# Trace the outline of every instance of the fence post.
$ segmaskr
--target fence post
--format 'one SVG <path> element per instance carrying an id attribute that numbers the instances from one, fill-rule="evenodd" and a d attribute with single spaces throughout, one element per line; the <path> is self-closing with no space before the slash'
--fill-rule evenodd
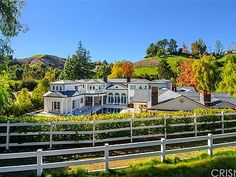
<path id="1" fill-rule="evenodd" d="M 212 134 L 209 133 L 208 136 L 208 155 L 212 155 L 213 153 L 213 138 Z"/>
<path id="2" fill-rule="evenodd" d="M 161 162 L 164 162 L 166 153 L 166 139 L 165 138 L 161 138 Z"/>
<path id="3" fill-rule="evenodd" d="M 110 144 L 106 143 L 104 149 L 104 154 L 105 158 L 104 156 L 105 160 L 104 158 L 105 161 L 104 162 L 105 170 L 109 170 L 109 145 Z"/>
<path id="4" fill-rule="evenodd" d="M 9 150 L 10 134 L 10 122 L 8 119 L 7 123 L 6 132 L 6 150 Z"/>
<path id="5" fill-rule="evenodd" d="M 49 123 L 50 127 L 50 140 L 49 147 L 52 148 L 52 145 L 53 141 L 52 143 L 53 139 L 53 123 L 51 122 Z"/>
<path id="6" fill-rule="evenodd" d="M 131 116 L 130 121 L 130 141 L 132 144 L 133 140 L 133 116 Z"/>
<path id="7" fill-rule="evenodd" d="M 165 116 L 164 119 L 164 137 L 166 140 L 167 136 L 167 126 L 166 128 L 167 124 L 167 121 Z"/>
<path id="8" fill-rule="evenodd" d="M 92 141 L 92 145 L 95 146 L 95 121 L 92 121 L 93 125 L 93 136 L 92 139 L 93 137 Z"/>
<path id="9" fill-rule="evenodd" d="M 37 152 L 37 177 L 40 177 L 42 174 L 43 169 L 42 168 L 43 159 L 42 156 L 42 149 L 38 149 Z"/>
<path id="10" fill-rule="evenodd" d="M 194 114 L 194 133 L 196 137 L 197 135 L 197 116 L 195 112 Z"/>
<path id="11" fill-rule="evenodd" d="M 222 128 L 222 135 L 224 132 L 224 112 L 222 110 L 221 115 Z"/>

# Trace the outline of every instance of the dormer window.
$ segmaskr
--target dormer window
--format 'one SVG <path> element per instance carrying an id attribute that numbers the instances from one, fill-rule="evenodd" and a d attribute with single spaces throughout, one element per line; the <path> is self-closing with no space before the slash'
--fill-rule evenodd
<path id="1" fill-rule="evenodd" d="M 58 86 L 56 86 L 56 90 L 58 90 Z"/>
<path id="2" fill-rule="evenodd" d="M 55 86 L 52 86 L 52 90 L 54 91 L 55 90 Z"/>

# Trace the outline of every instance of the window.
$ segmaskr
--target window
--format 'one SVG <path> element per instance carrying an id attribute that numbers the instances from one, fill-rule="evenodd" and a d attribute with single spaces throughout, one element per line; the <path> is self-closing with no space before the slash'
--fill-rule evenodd
<path id="1" fill-rule="evenodd" d="M 139 89 L 142 89 L 142 86 L 139 86 Z"/>
<path id="2" fill-rule="evenodd" d="M 110 93 L 108 95 L 108 103 L 113 103 L 114 99 L 113 101 L 113 95 L 114 94 Z"/>
<path id="3" fill-rule="evenodd" d="M 82 97 L 80 103 L 83 103 L 83 99 Z"/>
<path id="4" fill-rule="evenodd" d="M 55 86 L 53 86 L 52 88 L 53 92 L 55 90 Z"/>
<path id="5" fill-rule="evenodd" d="M 78 90 L 78 86 L 75 86 L 75 90 L 77 91 Z"/>
<path id="6" fill-rule="evenodd" d="M 76 100 L 73 100 L 72 103 L 72 109 L 75 109 L 76 107 Z"/>
<path id="7" fill-rule="evenodd" d="M 58 90 L 58 86 L 56 86 L 56 90 Z"/>
<path id="8" fill-rule="evenodd" d="M 147 89 L 147 88 L 146 84 L 144 88 Z"/>
<path id="9" fill-rule="evenodd" d="M 121 102 L 122 104 L 126 104 L 126 95 L 127 94 L 123 93 L 121 95 Z"/>
<path id="10" fill-rule="evenodd" d="M 115 96 L 115 103 L 120 103 L 120 97 L 119 93 L 116 93 Z"/>
<path id="11" fill-rule="evenodd" d="M 95 86 L 93 86 L 93 90 L 95 90 Z"/>
<path id="12" fill-rule="evenodd" d="M 136 86 L 134 85 L 130 85 L 130 90 L 135 90 L 136 88 Z"/>
<path id="13" fill-rule="evenodd" d="M 52 106 L 53 104 L 53 110 L 60 110 L 60 102 L 53 102 Z"/>
<path id="14" fill-rule="evenodd" d="M 60 86 L 60 91 L 62 91 L 62 86 Z"/>

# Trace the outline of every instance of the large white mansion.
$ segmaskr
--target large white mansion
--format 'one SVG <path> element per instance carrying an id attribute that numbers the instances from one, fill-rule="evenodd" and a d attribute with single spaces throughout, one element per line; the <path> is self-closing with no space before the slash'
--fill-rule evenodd
<path id="1" fill-rule="evenodd" d="M 56 113 L 65 115 L 73 113 L 78 115 L 83 114 L 89 114 L 103 112 L 119 112 L 123 109 L 134 106 L 137 107 L 137 105 L 148 108 L 155 104 L 155 97 L 157 97 L 158 92 L 157 88 L 162 89 L 160 88 L 172 89 L 172 82 L 169 80 L 159 80 L 149 81 L 145 79 L 93 79 L 71 80 L 63 80 L 50 83 L 50 90 L 44 96 L 44 111 L 50 113 Z M 155 96 L 152 93 L 157 94 Z"/>

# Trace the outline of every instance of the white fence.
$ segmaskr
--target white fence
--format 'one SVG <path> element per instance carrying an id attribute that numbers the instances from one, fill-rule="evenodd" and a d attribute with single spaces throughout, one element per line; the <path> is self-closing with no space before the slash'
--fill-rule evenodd
<path id="1" fill-rule="evenodd" d="M 0 147 L 5 147 L 8 151 L 9 147 L 32 146 L 37 146 L 41 145 L 48 146 L 51 148 L 55 145 L 74 144 L 91 144 L 95 147 L 95 143 L 104 143 L 117 141 L 128 140 L 131 142 L 134 140 L 148 138 L 155 138 L 162 137 L 166 138 L 170 135 L 186 135 L 193 134 L 196 136 L 200 133 L 212 133 L 212 130 L 198 130 L 198 125 L 209 124 L 207 125 L 221 124 L 220 128 L 217 128 L 213 131 L 223 133 L 227 130 L 236 130 L 236 125 L 235 127 L 225 128 L 225 123 L 232 123 L 236 122 L 236 113 L 223 113 L 214 115 L 216 116 L 220 116 L 220 120 L 216 121 L 198 122 L 198 118 L 203 116 L 197 116 L 196 114 L 192 116 L 183 117 L 179 116 L 173 117 L 165 117 L 161 118 L 164 119 L 163 124 L 156 125 L 142 126 L 134 126 L 135 121 L 147 121 L 158 120 L 158 117 L 148 118 L 135 118 L 115 120 L 106 120 L 71 122 L 56 122 L 34 123 L 11 123 L 9 122 L 0 124 L 0 128 L 5 127 L 6 131 L 5 133 L 0 133 L 0 137 L 5 137 L 5 143 L 0 144 Z M 57 125 L 86 125 L 84 124 L 92 125 L 92 131 L 56 131 L 52 128 Z M 43 142 L 22 142 L 18 143 L 10 142 L 11 137 L 28 136 L 45 136 L 45 135 L 49 137 L 49 141 Z M 71 140 L 65 141 L 55 141 L 53 138 L 54 135 L 91 135 L 92 137 L 91 139 L 72 141 Z M 48 129 L 50 131 L 32 132 L 11 132 L 11 127 L 31 127 L 33 126 L 49 126 Z M 121 122 L 126 122 L 130 125 L 128 127 L 100 130 L 96 130 L 96 125 L 104 123 L 118 123 Z M 103 133 L 121 132 L 122 131 L 130 131 L 129 136 L 117 137 L 101 139 L 96 139 L 96 135 Z M 132 135 L 135 130 L 140 130 L 143 129 L 164 129 L 163 133 L 159 134 L 149 134 L 136 136 Z M 174 127 L 193 126 L 193 131 L 185 131 L 170 133 L 166 131 L 167 127 Z M 193 119 L 191 123 L 169 124 L 166 123 L 168 119 L 184 119 Z M 235 115 L 235 120 L 225 120 L 224 117 L 228 115 Z"/>
<path id="2" fill-rule="evenodd" d="M 163 163 L 167 154 L 174 154 L 202 150 L 207 150 L 209 155 L 213 155 L 213 150 L 214 148 L 230 146 L 236 145 L 236 141 L 227 142 L 225 143 L 215 144 L 213 141 L 217 139 L 228 138 L 236 137 L 236 132 L 231 133 L 219 134 L 215 135 L 209 134 L 205 136 L 191 137 L 186 138 L 168 139 L 162 138 L 161 140 L 145 142 L 131 143 L 124 144 L 110 145 L 106 143 L 105 146 L 101 146 L 86 148 L 79 148 L 59 150 L 53 150 L 43 151 L 40 149 L 35 152 L 12 153 L 0 154 L 0 160 L 23 158 L 37 158 L 37 163 L 28 165 L 8 166 L 0 167 L 0 173 L 4 173 L 20 171 L 26 171 L 37 170 L 37 176 L 41 176 L 44 169 L 60 168 L 85 164 L 104 163 L 105 170 L 109 170 L 109 162 L 114 161 L 131 159 L 148 157 L 155 156 L 160 156 Z M 77 160 L 73 161 L 45 163 L 43 161 L 43 157 L 52 156 L 56 156 L 73 154 L 88 153 L 92 153 L 95 152 L 104 152 L 104 156 L 99 158 L 87 159 Z M 148 147 L 152 146 L 160 146 L 161 151 L 156 151 L 141 153 L 121 155 L 111 156 L 109 154 L 110 151 L 121 150 L 135 148 Z M 167 149 L 166 146 L 176 144 L 183 143 L 196 142 L 198 141 L 205 141 L 207 145 L 190 147 L 177 149 Z"/>

